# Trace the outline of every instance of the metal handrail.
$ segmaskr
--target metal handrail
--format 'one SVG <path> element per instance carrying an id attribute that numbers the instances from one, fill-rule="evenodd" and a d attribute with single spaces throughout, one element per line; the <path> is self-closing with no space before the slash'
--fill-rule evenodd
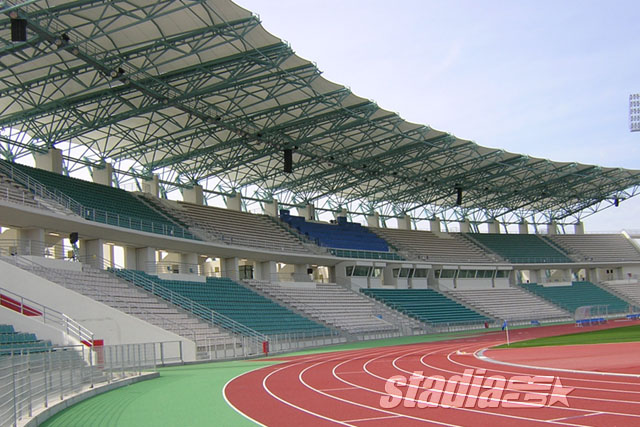
<path id="1" fill-rule="evenodd" d="M 94 343 L 94 333 L 70 317 L 63 313 L 28 298 L 22 296 L 10 290 L 0 287 L 0 297 L 5 296 L 19 303 L 15 304 L 10 301 L 4 301 L 4 305 L 22 314 L 29 315 L 28 311 L 35 317 L 40 317 L 44 323 L 53 327 L 75 338 L 83 343 L 88 344 L 92 347 Z M 38 314 L 33 313 L 31 310 L 35 310 Z"/>

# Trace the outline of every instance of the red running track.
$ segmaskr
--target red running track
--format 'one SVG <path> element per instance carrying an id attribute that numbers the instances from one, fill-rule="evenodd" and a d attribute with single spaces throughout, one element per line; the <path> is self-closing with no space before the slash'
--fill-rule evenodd
<path id="1" fill-rule="evenodd" d="M 552 424 L 578 426 L 640 425 L 640 375 L 557 371 L 547 368 L 527 367 L 499 364 L 478 355 L 478 351 L 504 342 L 504 333 L 487 333 L 472 337 L 448 341 L 319 354 L 289 358 L 283 363 L 246 373 L 230 381 L 223 391 L 226 399 L 235 409 L 257 423 L 269 426 L 314 426 L 337 425 L 353 426 L 428 425 L 461 426 L 499 426 Z M 567 406 L 562 403 L 563 392 L 542 393 L 551 405 L 537 407 L 521 398 L 511 407 L 505 407 L 509 387 L 500 395 L 494 395 L 494 407 L 480 408 L 477 404 L 492 388 L 470 388 L 463 400 L 448 406 L 427 404 L 428 396 L 422 393 L 434 385 L 420 383 L 424 378 L 438 375 L 447 380 L 454 375 L 461 375 L 467 369 L 473 369 L 473 379 L 492 376 L 510 377 L 515 375 L 546 376 L 546 382 L 559 379 L 565 389 Z M 400 387 L 405 398 L 399 405 L 386 409 L 381 404 L 381 399 L 390 397 L 385 388 L 388 378 L 398 374 L 409 379 L 414 372 L 420 373 L 415 387 Z M 511 331 L 512 339 L 519 340 L 576 332 L 573 324 Z M 586 346 L 582 349 L 593 357 L 596 366 L 599 355 Z M 612 322 L 590 330 L 623 325 Z M 635 357 L 636 365 L 640 366 L 640 358 Z M 455 393 L 449 393 L 449 399 L 455 398 Z M 415 391 L 413 398 L 407 392 Z M 601 345 L 597 351 L 605 351 Z"/>

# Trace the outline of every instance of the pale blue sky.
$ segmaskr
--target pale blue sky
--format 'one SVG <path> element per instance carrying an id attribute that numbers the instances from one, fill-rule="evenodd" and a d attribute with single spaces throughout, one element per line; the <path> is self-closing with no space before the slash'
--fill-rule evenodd
<path id="1" fill-rule="evenodd" d="M 483 145 L 558 161 L 574 161 L 605 166 L 640 169 L 640 132 L 630 133 L 628 119 L 629 94 L 640 92 L 640 1 L 539 0 L 535 1 L 397 0 L 393 2 L 377 0 L 270 1 L 260 0 L 237 0 L 238 4 L 260 15 L 264 27 L 273 34 L 289 42 L 298 55 L 315 62 L 326 78 L 349 87 L 359 96 L 375 100 L 382 108 L 397 112 L 406 120 L 429 125 Z M 585 220 L 588 231 L 640 228 L 640 196 Z"/>

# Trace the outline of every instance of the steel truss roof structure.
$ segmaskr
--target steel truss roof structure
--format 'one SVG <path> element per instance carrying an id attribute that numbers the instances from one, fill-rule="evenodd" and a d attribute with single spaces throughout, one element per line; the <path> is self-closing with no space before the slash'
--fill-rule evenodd
<path id="1" fill-rule="evenodd" d="M 351 212 L 367 214 L 375 210 L 389 216 L 410 213 L 412 217 L 483 221 L 495 218 L 511 223 L 525 219 L 532 223 L 573 221 L 637 194 L 640 183 L 640 171 L 557 162 L 486 148 L 429 127 L 410 123 L 339 85 L 325 80 L 314 64 L 295 55 L 290 46 L 263 30 L 257 17 L 227 0 L 75 0 L 1 1 L 0 40 L 0 148 L 4 157 L 13 160 L 53 147 L 63 150 L 67 171 L 88 167 L 101 168 L 106 161 L 114 165 L 117 183 L 121 184 L 158 174 L 167 191 L 200 183 L 208 195 L 242 193 L 245 197 L 296 204 L 313 203 L 322 208 L 347 207 Z M 11 19 L 24 19 L 27 24 L 27 41 L 11 41 Z M 283 150 L 293 149 L 293 173 L 283 172 Z M 462 192 L 462 203 L 457 206 L 458 187 Z"/>

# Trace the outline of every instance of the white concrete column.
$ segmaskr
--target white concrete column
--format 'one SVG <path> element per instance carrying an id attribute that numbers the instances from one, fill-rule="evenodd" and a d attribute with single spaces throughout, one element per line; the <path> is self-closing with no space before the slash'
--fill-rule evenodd
<path id="1" fill-rule="evenodd" d="M 160 188 L 158 175 L 154 175 L 150 178 L 152 179 L 144 180 L 141 182 L 142 192 L 153 195 L 155 197 L 159 197 Z"/>
<path id="2" fill-rule="evenodd" d="M 279 217 L 278 206 L 278 202 L 275 198 L 270 202 L 263 202 L 263 208 L 264 214 L 265 214 L 272 217 Z"/>
<path id="3" fill-rule="evenodd" d="M 203 205 L 203 187 L 197 184 L 193 184 L 192 188 L 182 188 L 183 201 L 186 202 L 195 204 L 199 205 Z"/>
<path id="4" fill-rule="evenodd" d="M 227 277 L 233 280 L 239 280 L 239 260 L 236 256 L 231 258 L 222 258 L 221 263 L 222 277 Z"/>
<path id="5" fill-rule="evenodd" d="M 430 227 L 430 231 L 435 234 L 438 235 L 442 234 L 441 229 L 441 220 L 438 218 L 434 218 L 429 221 Z"/>
<path id="6" fill-rule="evenodd" d="M 500 224 L 497 220 L 493 220 L 493 221 L 488 223 L 488 228 L 489 233 L 496 234 L 500 234 Z"/>
<path id="7" fill-rule="evenodd" d="M 293 277 L 296 282 L 307 282 L 311 281 L 311 279 L 308 273 L 307 274 L 308 264 L 295 264 L 294 267 L 294 273 Z"/>
<path id="8" fill-rule="evenodd" d="M 103 269 L 104 267 L 103 263 L 104 257 L 104 239 L 93 239 L 91 240 L 80 240 L 80 252 L 83 258 L 84 262 L 96 268 Z"/>
<path id="9" fill-rule="evenodd" d="M 193 274 L 198 275 L 198 265 L 199 257 L 197 253 L 193 253 L 180 254 L 181 261 L 180 266 L 180 273 L 185 274 Z"/>
<path id="10" fill-rule="evenodd" d="M 529 233 L 528 228 L 528 222 L 525 220 L 522 221 L 522 222 L 518 224 L 519 235 L 520 234 L 527 234 Z"/>
<path id="11" fill-rule="evenodd" d="M 375 212 L 371 215 L 367 215 L 367 223 L 368 227 L 380 228 L 379 212 Z"/>
<path id="12" fill-rule="evenodd" d="M 574 233 L 578 235 L 581 235 L 585 234 L 584 223 L 580 222 L 579 222 L 574 225 Z"/>
<path id="13" fill-rule="evenodd" d="M 37 168 L 45 170 L 59 174 L 62 174 L 63 167 L 62 152 L 61 150 L 54 148 L 50 148 L 46 153 L 38 153 L 34 154 L 36 166 Z"/>
<path id="14" fill-rule="evenodd" d="M 547 225 L 547 235 L 556 235 L 557 233 L 557 223 L 554 221 L 553 221 Z"/>
<path id="15" fill-rule="evenodd" d="M 137 269 L 146 272 L 150 274 L 157 274 L 156 265 L 156 249 L 151 247 L 136 248 L 136 261 Z"/>
<path id="16" fill-rule="evenodd" d="M 124 247 L 124 268 L 129 269 L 133 269 L 133 270 L 137 269 L 136 254 L 136 249 L 132 247 Z"/>
<path id="17" fill-rule="evenodd" d="M 465 219 L 464 221 L 460 221 L 459 224 L 461 234 L 462 233 L 470 233 L 471 231 L 471 225 L 469 219 Z"/>
<path id="18" fill-rule="evenodd" d="M 257 279 L 262 280 L 273 282 L 278 282 L 279 280 L 277 270 L 277 266 L 276 262 L 272 261 L 266 261 L 264 262 L 257 263 L 257 267 L 256 271 Z"/>
<path id="19" fill-rule="evenodd" d="M 240 193 L 236 193 L 233 195 L 227 196 L 225 200 L 226 206 L 227 209 L 237 211 L 241 211 L 241 195 Z"/>
<path id="20" fill-rule="evenodd" d="M 112 186 L 113 168 L 112 164 L 106 163 L 103 168 L 93 167 L 92 174 L 92 179 L 94 183 L 96 183 L 111 187 Z"/>
<path id="21" fill-rule="evenodd" d="M 20 228 L 17 233 L 19 242 L 18 249 L 18 254 L 25 255 L 44 256 L 45 252 L 45 230 L 41 228 Z"/>
<path id="22" fill-rule="evenodd" d="M 314 221 L 315 219 L 315 207 L 313 204 L 309 203 L 302 209 L 301 216 L 302 216 L 308 221 Z"/>
<path id="23" fill-rule="evenodd" d="M 407 230 L 411 230 L 411 218 L 409 214 L 404 214 L 403 216 L 397 219 L 398 229 Z"/>

